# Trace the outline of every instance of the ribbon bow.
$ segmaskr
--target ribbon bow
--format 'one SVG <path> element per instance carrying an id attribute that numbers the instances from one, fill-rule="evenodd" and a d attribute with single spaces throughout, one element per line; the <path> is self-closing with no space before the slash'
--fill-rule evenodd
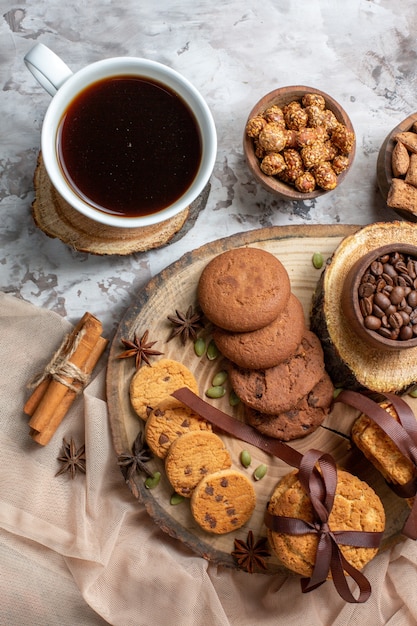
<path id="1" fill-rule="evenodd" d="M 391 489 L 399 496 L 405 498 L 415 497 L 411 511 L 402 529 L 402 533 L 409 538 L 417 540 L 417 482 L 417 422 L 413 412 L 408 404 L 395 394 L 387 393 L 381 394 L 393 405 L 398 417 L 398 422 L 382 407 L 367 395 L 348 390 L 343 390 L 334 402 L 342 402 L 359 410 L 373 420 L 393 442 L 404 456 L 414 465 L 414 474 L 410 481 L 402 485 L 392 482 L 388 483 Z"/>
<path id="2" fill-rule="evenodd" d="M 311 577 L 301 579 L 301 587 L 303 593 L 311 591 L 325 582 L 330 572 L 335 586 L 339 594 L 346 602 L 355 603 L 365 603 L 371 593 L 371 585 L 364 575 L 350 564 L 343 555 L 338 544 L 361 547 L 378 548 L 383 532 L 349 531 L 343 531 L 331 530 L 328 524 L 328 520 L 333 506 L 337 483 L 337 473 L 335 461 L 331 455 L 311 449 L 302 458 L 298 475 L 300 483 L 309 496 L 311 501 L 314 517 L 313 523 L 301 519 L 274 515 L 267 511 L 265 515 L 265 522 L 268 528 L 275 532 L 297 535 L 312 533 L 318 535 L 318 540 L 315 563 Z M 349 574 L 359 587 L 359 598 L 354 597 L 347 583 L 345 572 Z"/>

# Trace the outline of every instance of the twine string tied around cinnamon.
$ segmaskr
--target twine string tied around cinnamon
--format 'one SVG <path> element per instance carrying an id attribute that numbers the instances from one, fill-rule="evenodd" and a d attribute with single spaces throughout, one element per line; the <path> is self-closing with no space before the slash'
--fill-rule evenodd
<path id="1" fill-rule="evenodd" d="M 91 377 L 89 373 L 84 372 L 77 366 L 69 361 L 77 349 L 86 332 L 85 328 L 82 328 L 77 334 L 72 342 L 68 341 L 72 338 L 70 334 L 66 336 L 58 349 L 53 355 L 49 362 L 41 373 L 36 376 L 28 385 L 28 389 L 33 389 L 39 386 L 46 378 L 51 378 L 64 385 L 69 389 L 77 394 L 81 393 L 83 389 L 88 383 Z"/>

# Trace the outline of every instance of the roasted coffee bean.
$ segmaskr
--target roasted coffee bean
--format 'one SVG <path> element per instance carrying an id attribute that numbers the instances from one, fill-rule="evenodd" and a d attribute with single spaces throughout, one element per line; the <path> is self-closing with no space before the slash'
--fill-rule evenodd
<path id="1" fill-rule="evenodd" d="M 363 283 L 361 284 L 360 284 L 358 289 L 358 293 L 361 298 L 363 297 L 366 298 L 372 295 L 375 291 L 375 285 L 371 283 Z"/>
<path id="2" fill-rule="evenodd" d="M 417 291 L 413 290 L 408 294 L 407 301 L 408 305 L 414 308 L 417 307 Z"/>
<path id="3" fill-rule="evenodd" d="M 389 263 L 385 263 L 383 266 L 383 273 L 392 278 L 396 277 L 397 276 L 397 272 L 394 266 Z"/>
<path id="4" fill-rule="evenodd" d="M 379 261 L 375 261 L 371 264 L 370 269 L 371 273 L 375 276 L 379 276 L 383 274 L 384 268 L 383 264 Z"/>
<path id="5" fill-rule="evenodd" d="M 381 279 L 386 283 L 384 284 L 392 286 L 394 285 L 394 281 L 392 276 L 387 273 L 383 273 Z"/>
<path id="6" fill-rule="evenodd" d="M 361 312 L 361 313 L 364 318 L 372 313 L 372 300 L 369 298 L 364 297 L 360 300 L 359 304 Z"/>
<path id="7" fill-rule="evenodd" d="M 390 326 L 392 329 L 396 329 L 400 328 L 403 324 L 403 320 L 401 314 L 402 313 L 397 312 L 392 314 L 388 316 L 388 322 Z"/>
<path id="8" fill-rule="evenodd" d="M 399 304 L 403 299 L 405 294 L 404 288 L 401 286 L 395 286 L 390 295 L 390 300 L 393 305 Z"/>
<path id="9" fill-rule="evenodd" d="M 399 336 L 401 340 L 405 341 L 411 339 L 413 336 L 413 331 L 411 326 L 406 325 L 401 328 Z"/>
<path id="10" fill-rule="evenodd" d="M 403 326 L 405 326 L 409 324 L 410 322 L 410 317 L 408 313 L 404 311 L 400 311 L 400 315 L 402 316 L 403 322 Z"/>
<path id="11" fill-rule="evenodd" d="M 367 315 L 369 316 L 365 317 L 364 322 L 365 327 L 369 330 L 377 330 L 381 328 L 381 319 L 373 315 Z"/>
<path id="12" fill-rule="evenodd" d="M 378 307 L 384 311 L 390 306 L 391 302 L 389 297 L 384 294 L 380 292 L 379 292 L 375 294 L 374 299 L 374 304 Z"/>

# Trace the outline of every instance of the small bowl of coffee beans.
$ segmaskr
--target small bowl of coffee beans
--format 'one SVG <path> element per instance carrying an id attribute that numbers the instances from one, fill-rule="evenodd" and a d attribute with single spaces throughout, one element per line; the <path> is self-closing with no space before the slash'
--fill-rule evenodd
<path id="1" fill-rule="evenodd" d="M 417 346 L 417 247 L 402 243 L 383 246 L 370 252 L 362 257 L 351 267 L 344 282 L 341 300 L 342 311 L 352 330 L 370 346 L 378 349 L 401 350 Z"/>
<path id="2" fill-rule="evenodd" d="M 256 180 L 267 190 L 277 196 L 291 200 L 304 200 L 316 198 L 336 188 L 344 179 L 352 165 L 355 153 L 355 134 L 350 119 L 340 104 L 327 94 L 314 88 L 304 86 L 280 87 L 269 93 L 259 100 L 249 114 L 245 127 L 243 141 L 244 154 L 250 171 Z"/>

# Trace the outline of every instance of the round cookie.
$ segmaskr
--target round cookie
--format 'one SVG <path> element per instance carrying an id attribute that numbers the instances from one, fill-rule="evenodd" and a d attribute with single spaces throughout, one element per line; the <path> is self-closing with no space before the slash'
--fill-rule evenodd
<path id="1" fill-rule="evenodd" d="M 322 348 L 319 340 L 315 334 L 306 329 L 301 342 L 295 353 L 287 360 L 271 368 L 256 370 L 243 369 L 231 364 L 229 371 L 230 382 L 235 392 L 244 404 L 262 413 L 276 415 L 290 410 L 300 402 L 302 398 L 308 394 L 324 375 L 324 361 Z"/>
<path id="2" fill-rule="evenodd" d="M 145 437 L 148 445 L 152 452 L 159 458 L 165 458 L 172 443 L 179 437 L 191 431 L 212 430 L 211 424 L 192 411 L 187 407 L 183 405 L 179 405 L 175 398 L 169 397 L 162 401 L 152 410 L 147 419 L 145 425 Z"/>
<path id="3" fill-rule="evenodd" d="M 265 250 L 248 247 L 229 250 L 213 258 L 203 270 L 198 283 L 198 298 L 200 306 L 208 319 L 217 326 L 233 332 L 247 332 L 261 328 L 272 322 L 284 309 L 288 301 L 291 289 L 288 273 L 280 261 L 273 255 Z"/>
<path id="4" fill-rule="evenodd" d="M 298 403 L 296 407 L 278 415 L 270 415 L 261 413 L 249 407 L 245 406 L 245 416 L 247 423 L 254 427 L 263 434 L 284 441 L 288 441 L 304 437 L 317 429 L 328 414 L 331 403 L 333 399 L 333 393 L 334 389 L 330 378 L 326 372 L 323 377 L 312 390 Z"/>
<path id="5" fill-rule="evenodd" d="M 412 480 L 415 474 L 415 468 L 411 460 L 406 457 L 392 440 L 370 417 L 363 413 L 361 413 L 352 426 L 351 433 L 352 440 L 365 456 L 385 478 L 389 482 L 403 485 Z M 397 412 L 392 404 L 387 401 L 381 401 L 380 406 L 388 412 L 394 420 L 399 421 Z M 414 498 L 408 498 L 407 501 L 411 505 Z"/>
<path id="6" fill-rule="evenodd" d="M 198 484 L 194 490 L 191 500 L 191 511 L 194 518 L 204 531 L 216 534 L 225 534 L 238 529 L 248 521 L 254 510 L 256 502 L 256 496 L 254 488 L 249 479 L 242 473 L 234 469 L 228 469 L 205 476 Z"/>
<path id="7" fill-rule="evenodd" d="M 175 491 L 185 497 L 191 497 L 193 490 L 202 478 L 208 474 L 224 469 L 230 468 L 232 463 L 230 455 L 221 438 L 209 431 L 194 431 L 183 435 L 172 443 L 165 458 L 165 468 L 168 479 Z"/>
<path id="8" fill-rule="evenodd" d="M 286 360 L 294 353 L 301 342 L 305 327 L 304 312 L 301 303 L 297 297 L 291 293 L 285 309 L 269 324 L 260 329 L 244 333 L 232 333 L 216 326 L 213 331 L 213 338 L 220 352 L 239 367 L 250 369 L 262 369 L 272 367 Z"/>
<path id="9" fill-rule="evenodd" d="M 153 364 L 149 367 L 142 367 L 133 375 L 130 385 L 130 398 L 132 406 L 135 411 L 140 418 L 146 421 L 149 414 L 159 403 L 173 392 L 182 387 L 187 387 L 197 394 L 199 393 L 198 384 L 194 376 L 188 368 L 181 363 L 177 361 L 169 359 L 161 359 Z"/>
<path id="10" fill-rule="evenodd" d="M 337 469 L 337 485 L 333 507 L 328 522 L 330 530 L 358 530 L 374 532 L 380 532 L 384 530 L 385 524 L 385 515 L 383 506 L 378 496 L 369 485 L 353 475 L 343 470 Z M 271 547 L 281 562 L 289 569 L 303 576 L 310 577 L 314 566 L 318 541 L 318 534 L 291 535 L 268 530 L 267 535 Z M 276 487 L 268 504 L 268 511 L 273 514 L 303 519 L 309 522 L 314 521 L 312 504 L 297 477 L 297 472 L 293 472 L 283 477 Z M 378 549 L 344 545 L 340 545 L 341 550 L 344 556 L 353 567 L 360 570 L 376 555 Z"/>

